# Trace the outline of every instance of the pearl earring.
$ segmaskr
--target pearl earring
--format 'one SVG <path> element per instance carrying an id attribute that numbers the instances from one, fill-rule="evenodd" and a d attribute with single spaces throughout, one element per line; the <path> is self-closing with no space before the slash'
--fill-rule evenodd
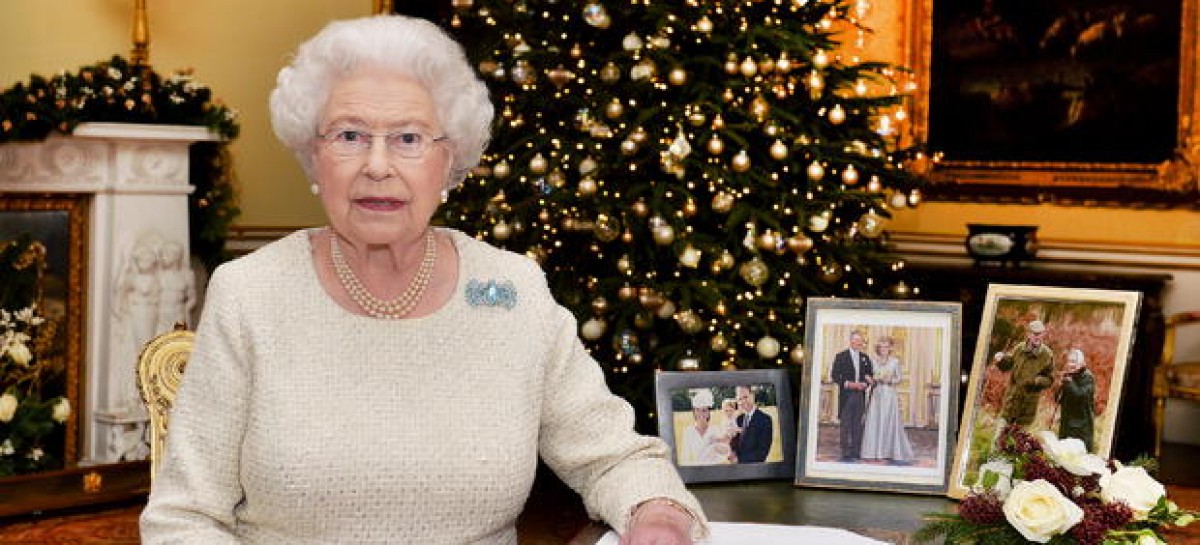
<path id="1" fill-rule="evenodd" d="M 320 189 L 317 183 L 313 182 L 310 185 L 310 191 L 315 197 L 315 195 L 319 195 L 320 191 Z"/>
<path id="2" fill-rule="evenodd" d="M 449 192 L 447 189 L 443 189 L 440 193 L 441 202 L 444 203 L 448 202 L 449 196 Z"/>

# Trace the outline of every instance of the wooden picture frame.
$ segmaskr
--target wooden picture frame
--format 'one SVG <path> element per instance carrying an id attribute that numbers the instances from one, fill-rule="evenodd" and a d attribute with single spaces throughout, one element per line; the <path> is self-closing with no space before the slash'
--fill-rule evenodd
<path id="1" fill-rule="evenodd" d="M 806 344 L 809 357 L 802 383 L 795 485 L 859 489 L 925 494 L 946 493 L 957 427 L 962 311 L 960 303 L 829 298 L 812 298 L 807 301 Z M 858 376 L 854 378 L 850 345 L 860 350 Z M 846 421 L 857 421 L 857 430 Z"/>
<path id="2" fill-rule="evenodd" d="M 917 0 L 903 45 L 907 63 L 915 72 L 918 88 L 912 109 L 914 137 L 942 157 L 933 167 L 926 195 L 930 200 L 1146 207 L 1192 206 L 1198 199 L 1197 181 L 1200 169 L 1200 125 L 1192 122 L 1200 95 L 1197 79 L 1197 32 L 1200 28 L 1199 0 L 1057 0 L 1033 4 L 1004 0 Z"/>
<path id="3" fill-rule="evenodd" d="M 79 414 L 82 407 L 80 388 L 83 353 L 85 293 L 83 287 L 87 266 L 88 197 L 84 195 L 64 194 L 41 195 L 0 193 L 0 241 L 10 240 L 27 233 L 46 247 L 47 272 L 43 280 L 40 306 L 44 318 L 52 322 L 59 332 L 49 350 L 57 358 L 62 357 L 63 373 L 41 393 L 45 400 L 63 395 L 68 401 L 72 410 L 65 422 L 62 443 L 54 454 L 61 457 L 65 467 L 73 467 L 78 460 L 79 438 L 81 434 Z"/>
<path id="4" fill-rule="evenodd" d="M 1018 424 L 1031 433 L 1048 430 L 1062 436 L 1078 435 L 1090 444 L 1092 452 L 1107 459 L 1111 454 L 1122 390 L 1127 371 L 1141 297 L 1141 292 L 1113 290 L 991 284 L 987 293 L 958 438 L 949 496 L 962 499 L 977 481 L 976 469 L 988 459 L 997 432 L 1006 424 Z M 1087 371 L 1069 375 L 1063 374 L 1076 349 L 1086 364 Z M 1041 340 L 1031 339 L 1043 329 Z"/>
<path id="5" fill-rule="evenodd" d="M 793 402 L 786 369 L 674 372 L 664 371 L 656 375 L 656 400 L 659 435 L 670 446 L 673 461 L 685 483 L 699 482 L 791 478 L 794 470 L 795 426 Z M 709 405 L 709 425 L 702 436 L 696 428 L 698 406 Z M 743 421 L 746 405 L 740 398 L 748 394 L 754 398 L 756 405 L 747 427 Z M 729 430 L 740 425 L 744 429 L 734 434 Z M 758 437 L 752 441 L 735 438 L 739 434 L 746 438 Z"/>

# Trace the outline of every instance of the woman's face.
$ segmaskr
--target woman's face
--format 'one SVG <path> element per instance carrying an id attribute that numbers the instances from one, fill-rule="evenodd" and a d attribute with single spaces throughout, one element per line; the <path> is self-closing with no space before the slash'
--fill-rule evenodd
<path id="1" fill-rule="evenodd" d="M 888 355 L 892 350 L 892 345 L 887 342 L 879 342 L 876 347 L 876 352 L 880 355 Z"/>
<path id="2" fill-rule="evenodd" d="M 710 420 L 711 414 L 711 409 L 704 407 L 694 407 L 693 412 L 694 418 L 697 423 L 706 423 Z"/>
<path id="3" fill-rule="evenodd" d="M 419 241 L 439 203 L 441 191 L 447 186 L 450 158 L 447 142 L 431 142 L 443 134 L 430 93 L 412 77 L 377 67 L 356 69 L 335 83 L 319 119 L 318 132 L 323 135 L 342 135 L 341 139 L 366 140 L 371 144 L 358 153 L 338 152 L 330 138 L 315 137 L 312 151 L 315 177 L 323 207 L 333 228 L 353 244 L 376 245 Z M 411 141 L 414 135 L 426 141 L 425 153 L 415 158 L 404 157 L 393 149 L 392 142 Z"/>

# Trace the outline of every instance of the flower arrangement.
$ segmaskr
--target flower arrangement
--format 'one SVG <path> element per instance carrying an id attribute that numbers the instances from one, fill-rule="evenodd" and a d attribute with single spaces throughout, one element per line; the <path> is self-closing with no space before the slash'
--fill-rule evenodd
<path id="1" fill-rule="evenodd" d="M 53 346 L 57 330 L 56 323 L 43 317 L 37 306 L 39 278 L 45 265 L 46 247 L 26 235 L 0 245 L 0 282 L 4 287 L 0 296 L 0 477 L 27 473 L 60 467 L 63 463 L 61 443 L 65 425 L 71 413 L 70 402 L 62 395 L 64 366 L 61 355 L 54 354 Z"/>
<path id="2" fill-rule="evenodd" d="M 196 189 L 189 197 L 193 251 L 211 268 L 223 260 L 224 243 L 229 225 L 239 212 L 234 203 L 231 166 L 224 144 L 238 136 L 237 112 L 213 100 L 210 88 L 194 79 L 190 71 L 177 71 L 164 78 L 148 66 L 132 64 L 119 55 L 108 60 L 84 67 L 74 73 L 64 71 L 50 78 L 32 75 L 28 83 L 20 83 L 0 92 L 0 143 L 15 141 L 39 141 L 54 133 L 69 134 L 82 122 L 109 122 L 195 125 L 206 126 L 220 137 L 220 143 L 203 142 L 193 145 L 190 179 Z"/>
<path id="3" fill-rule="evenodd" d="M 1060 439 L 1049 431 L 1040 432 L 1036 438 L 1017 425 L 1008 425 L 1001 431 L 993 458 L 981 466 L 977 483 L 959 506 L 957 513 L 938 513 L 926 515 L 929 522 L 915 534 L 917 542 L 928 542 L 943 536 L 946 544 L 998 545 L 1036 543 L 1059 545 L 1155 545 L 1165 543 L 1159 531 L 1168 526 L 1186 526 L 1195 519 L 1196 513 L 1181 509 L 1167 498 L 1165 487 L 1150 476 L 1147 467 L 1153 467 L 1153 460 L 1142 458 L 1129 465 L 1103 459 L 1087 451 L 1082 441 L 1075 438 Z"/>

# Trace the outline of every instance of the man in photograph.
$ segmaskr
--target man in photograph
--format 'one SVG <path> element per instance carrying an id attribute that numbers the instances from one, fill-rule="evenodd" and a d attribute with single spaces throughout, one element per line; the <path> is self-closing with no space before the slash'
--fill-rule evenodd
<path id="1" fill-rule="evenodd" d="M 864 426 L 864 413 L 866 406 L 866 392 L 873 378 L 873 367 L 869 356 L 865 351 L 866 341 L 862 332 L 856 329 L 849 334 L 848 348 L 836 354 L 832 365 L 831 379 L 839 388 L 838 407 L 838 417 L 840 424 L 840 437 L 841 461 L 854 462 L 860 460 Z"/>
<path id="2" fill-rule="evenodd" d="M 737 423 L 740 429 L 735 447 L 735 451 L 738 463 L 761 463 L 765 461 L 771 449 L 773 438 L 773 421 L 770 415 L 758 409 L 754 394 L 749 385 L 735 387 L 735 396 L 742 414 L 737 417 Z"/>
<path id="3" fill-rule="evenodd" d="M 1004 396 L 1000 415 L 1003 420 L 1000 430 L 1006 422 L 1026 427 L 1033 423 L 1038 411 L 1038 405 L 1042 392 L 1053 384 L 1053 351 L 1046 343 L 1047 327 L 1039 320 L 1033 320 L 1026 326 L 1026 339 L 1019 343 L 1009 352 L 1001 351 L 995 353 L 993 360 L 999 369 L 1010 373 L 1007 389 Z"/>

